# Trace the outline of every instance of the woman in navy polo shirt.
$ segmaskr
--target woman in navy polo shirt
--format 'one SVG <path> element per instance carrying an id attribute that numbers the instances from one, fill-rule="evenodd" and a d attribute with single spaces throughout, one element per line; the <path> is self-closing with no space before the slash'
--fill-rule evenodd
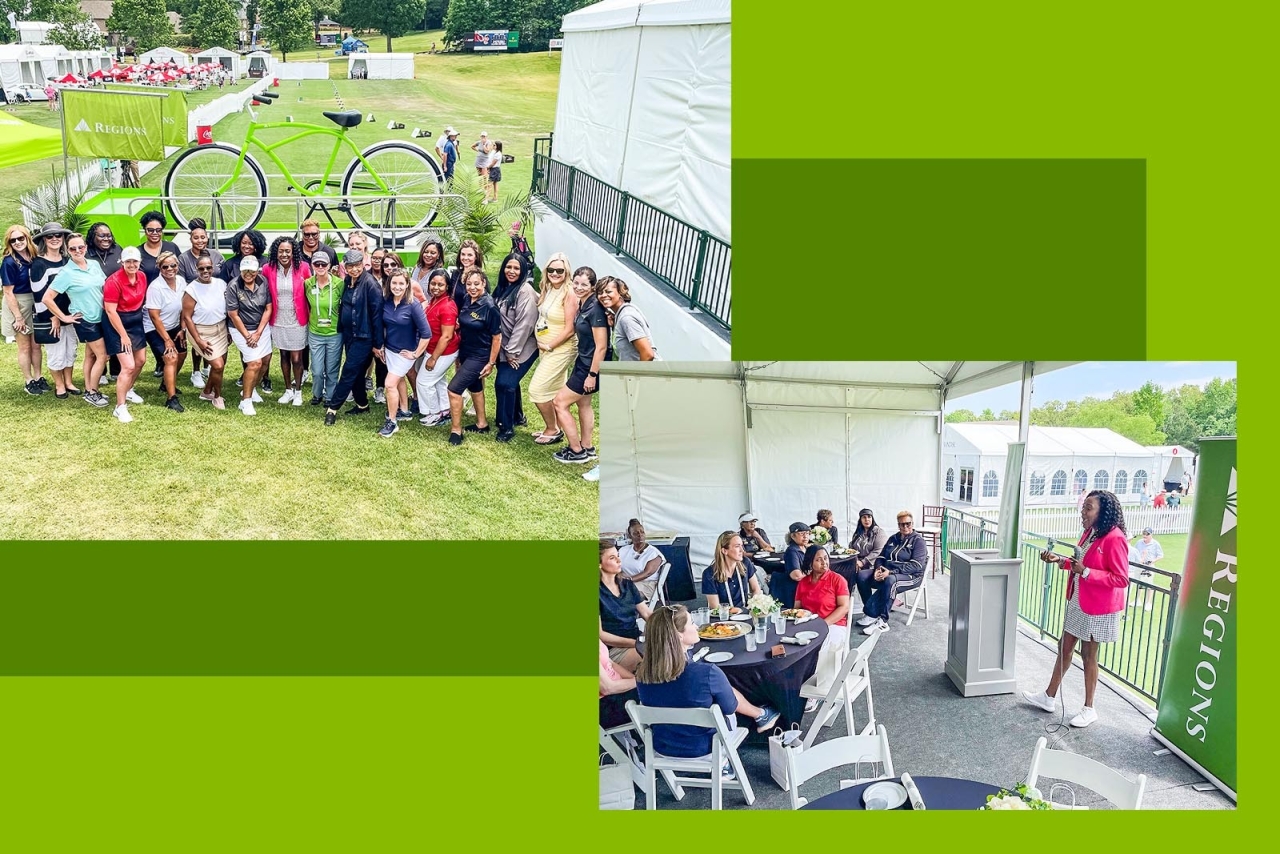
<path id="1" fill-rule="evenodd" d="M 402 269 L 390 276 L 388 287 L 390 297 L 383 302 L 383 323 L 385 331 L 385 347 L 373 350 L 374 355 L 387 366 L 386 394 L 387 418 L 378 434 L 381 438 L 390 438 L 398 429 L 398 421 L 413 417 L 406 407 L 401 410 L 401 382 L 429 344 L 431 335 L 423 307 L 411 294 L 408 276 Z"/>
<path id="2" fill-rule="evenodd" d="M 722 602 L 736 608 L 746 609 L 746 601 L 752 596 L 761 592 L 759 584 L 755 578 L 755 566 L 744 555 L 742 538 L 735 532 L 725 531 L 717 539 L 714 562 L 704 570 L 702 581 L 702 592 L 707 598 L 709 608 L 717 608 Z"/>
<path id="3" fill-rule="evenodd" d="M 797 584 L 804 576 L 802 564 L 811 533 L 810 527 L 800 521 L 790 525 L 786 539 L 788 544 L 784 557 L 784 568 L 771 573 L 769 583 L 771 595 L 783 603 L 784 607 L 790 608 L 795 599 Z"/>
<path id="4" fill-rule="evenodd" d="M 647 620 L 653 615 L 642 595 L 631 581 L 621 574 L 622 566 L 616 543 L 613 539 L 600 538 L 600 640 L 608 647 L 610 660 L 629 670 L 634 670 L 641 658 L 635 647 L 640 634 L 636 617 Z"/>
<path id="5" fill-rule="evenodd" d="M 658 609 L 647 622 L 645 656 L 636 671 L 637 690 L 642 705 L 658 708 L 700 708 L 717 707 L 727 718 L 736 712 L 752 719 L 758 732 L 766 732 L 777 720 L 780 713 L 767 706 L 756 706 L 750 703 L 730 684 L 722 671 L 713 663 L 689 661 L 689 650 L 700 641 L 697 628 L 684 605 L 667 605 Z M 653 729 L 654 751 L 665 756 L 690 758 L 706 756 L 712 749 L 714 731 L 703 727 L 676 725 L 655 725 Z M 727 761 L 721 776 L 732 777 L 733 772 Z"/>

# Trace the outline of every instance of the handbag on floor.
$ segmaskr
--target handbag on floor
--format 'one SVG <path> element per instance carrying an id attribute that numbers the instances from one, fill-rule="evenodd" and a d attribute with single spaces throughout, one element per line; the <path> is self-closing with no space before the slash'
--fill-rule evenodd
<path id="1" fill-rule="evenodd" d="M 768 740 L 769 746 L 769 753 L 770 773 L 777 784 L 785 791 L 789 789 L 786 754 L 787 750 L 803 751 L 802 734 L 799 724 L 793 724 L 790 730 L 784 731 L 780 728 L 776 728 Z"/>
<path id="2" fill-rule="evenodd" d="M 630 769 L 613 761 L 610 755 L 603 752 L 600 757 L 600 810 L 632 810 L 635 806 L 635 789 L 631 776 Z"/>

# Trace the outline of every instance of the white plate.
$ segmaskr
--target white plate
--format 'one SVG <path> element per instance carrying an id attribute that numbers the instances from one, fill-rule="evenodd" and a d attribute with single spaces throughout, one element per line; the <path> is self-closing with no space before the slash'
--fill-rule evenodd
<path id="1" fill-rule="evenodd" d="M 750 614 L 737 614 L 739 615 L 734 615 L 729 618 L 733 621 L 738 621 L 743 622 L 750 621 L 752 618 Z"/>
<path id="2" fill-rule="evenodd" d="M 712 663 L 721 663 L 731 660 L 734 656 L 732 653 L 726 652 L 717 652 L 706 655 L 703 660 Z"/>
<path id="3" fill-rule="evenodd" d="M 882 799 L 885 803 L 884 809 L 895 809 L 907 801 L 907 791 L 901 784 L 890 781 L 882 781 L 869 786 L 864 791 L 862 798 L 865 806 L 871 801 L 877 798 Z"/>
<path id="4" fill-rule="evenodd" d="M 717 621 L 712 624 L 717 625 L 725 625 L 730 626 L 737 630 L 736 634 L 726 637 L 720 638 L 700 636 L 699 639 L 703 642 L 709 642 L 738 639 L 744 636 L 750 629 L 741 623 L 729 621 Z"/>
<path id="5" fill-rule="evenodd" d="M 819 633 L 812 631 L 804 631 L 802 632 L 798 632 L 795 636 L 799 639 L 804 639 L 813 640 L 819 638 Z"/>

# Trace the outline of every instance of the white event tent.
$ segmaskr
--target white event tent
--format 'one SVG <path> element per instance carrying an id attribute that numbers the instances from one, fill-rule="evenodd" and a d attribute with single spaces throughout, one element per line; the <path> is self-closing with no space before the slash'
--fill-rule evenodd
<path id="1" fill-rule="evenodd" d="M 1078 492 L 1099 489 L 1114 491 L 1124 502 L 1137 502 L 1144 482 L 1153 489 L 1160 486 L 1156 478 L 1158 454 L 1106 428 L 1031 427 L 1029 432 L 1022 506 L 1027 507 L 1076 506 Z M 1018 427 L 1016 423 L 967 422 L 945 425 L 942 471 L 943 496 L 948 502 L 979 507 L 998 507 L 1007 485 L 1003 483 L 1008 444 L 1017 441 Z"/>
<path id="2" fill-rule="evenodd" d="M 244 57 L 246 64 L 246 72 L 252 77 L 264 78 L 273 76 L 273 71 L 276 61 L 270 53 L 265 51 L 254 51 Z"/>
<path id="3" fill-rule="evenodd" d="M 161 46 L 141 54 L 138 58 L 138 62 L 142 64 L 172 62 L 179 66 L 183 67 L 194 64 L 195 60 L 191 55 L 167 46 Z"/>
<path id="4" fill-rule="evenodd" d="M 1153 474 L 1153 485 L 1172 488 L 1181 484 L 1184 472 L 1190 472 L 1194 479 L 1197 454 L 1183 446 L 1174 445 L 1172 446 L 1148 446 L 1147 450 L 1158 457 L 1159 461 Z"/>
<path id="5" fill-rule="evenodd" d="M 1036 376 L 1072 363 L 1065 362 L 691 362 L 609 363 L 601 374 L 600 443 L 610 450 L 600 461 L 600 530 L 623 530 L 630 518 L 640 518 L 650 531 L 667 531 L 691 538 L 691 556 L 696 567 L 709 563 L 715 536 L 736 526 L 737 515 L 749 509 L 760 515 L 761 526 L 778 542 L 791 521 L 813 522 L 818 508 L 833 509 L 843 539 L 860 507 L 871 507 L 881 523 L 901 509 L 941 503 L 940 467 L 943 456 L 943 409 L 947 399 L 1022 380 L 1029 400 L 1030 363 Z"/>
<path id="6" fill-rule="evenodd" d="M 414 79 L 414 58 L 412 53 L 357 53 L 348 55 L 348 78 L 357 70 L 365 71 L 367 79 Z"/>
<path id="7" fill-rule="evenodd" d="M 224 48 L 215 46 L 195 55 L 196 64 L 215 63 L 220 64 L 236 78 L 244 76 L 246 72 L 245 61 L 242 56 Z"/>

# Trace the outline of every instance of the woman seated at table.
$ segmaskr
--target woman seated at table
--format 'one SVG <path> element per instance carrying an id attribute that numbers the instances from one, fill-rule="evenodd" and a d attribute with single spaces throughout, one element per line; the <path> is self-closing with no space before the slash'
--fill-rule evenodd
<path id="1" fill-rule="evenodd" d="M 815 613 L 828 624 L 828 633 L 819 656 L 833 652 L 842 660 L 848 645 L 848 629 L 847 620 L 850 604 L 850 591 L 846 580 L 839 574 L 830 570 L 830 558 L 825 548 L 817 545 L 809 545 L 803 557 L 802 568 L 805 574 L 797 585 L 795 606 Z M 806 705 L 806 712 L 815 711 L 819 702 L 815 699 L 810 699 Z"/>
<path id="2" fill-rule="evenodd" d="M 809 526 L 801 522 L 795 522 L 790 525 L 786 539 L 787 547 L 783 557 L 784 568 L 771 572 L 769 586 L 771 595 L 787 607 L 795 600 L 796 585 L 804 576 L 802 565 L 805 552 L 809 545 L 811 534 Z"/>
<path id="3" fill-rule="evenodd" d="M 758 732 L 767 732 L 778 719 L 780 713 L 767 706 L 756 706 L 748 702 L 739 691 L 731 686 L 720 668 L 707 662 L 690 660 L 689 652 L 700 640 L 697 629 L 687 609 L 681 605 L 667 605 L 656 610 L 646 626 L 646 653 L 636 672 L 637 691 L 642 705 L 658 708 L 707 708 L 715 706 L 728 718 L 736 712 L 752 719 Z M 653 730 L 654 751 L 664 756 L 690 758 L 703 757 L 710 753 L 713 746 L 714 730 L 702 727 L 675 725 L 654 725 Z M 729 779 L 734 774 L 727 760 L 721 775 Z"/>
<path id="4" fill-rule="evenodd" d="M 879 555 L 888 539 L 889 533 L 875 522 L 871 509 L 863 508 L 859 513 L 857 525 L 853 538 L 850 542 L 849 548 L 855 552 L 855 558 L 841 574 L 850 585 L 850 590 L 860 582 L 859 573 L 866 572 L 869 579 L 874 561 Z"/>
<path id="5" fill-rule="evenodd" d="M 826 529 L 832 544 L 838 545 L 839 541 L 838 534 L 838 529 L 834 522 L 833 512 L 829 509 L 820 509 L 816 515 L 816 523 L 814 527 L 820 526 Z"/>
<path id="6" fill-rule="evenodd" d="M 744 554 L 742 539 L 736 532 L 725 531 L 717 539 L 714 562 L 704 570 L 702 581 L 702 592 L 707 598 L 708 607 L 715 610 L 722 602 L 733 608 L 745 609 L 747 600 L 762 591 L 755 577 L 755 566 Z"/>
<path id="7" fill-rule="evenodd" d="M 897 596 L 920 586 L 923 582 L 924 572 L 928 562 L 928 549 L 921 535 L 913 530 L 913 513 L 904 509 L 897 514 L 898 532 L 889 538 L 881 554 L 874 559 L 872 569 L 865 584 L 859 583 L 859 591 L 864 603 L 864 617 L 858 621 L 858 626 L 866 626 L 864 634 L 889 631 L 888 617 Z"/>
<path id="8" fill-rule="evenodd" d="M 641 659 L 636 647 L 640 632 L 635 618 L 649 619 L 652 613 L 636 586 L 621 574 L 621 559 L 614 539 L 600 538 L 600 588 L 599 592 L 600 624 L 600 639 L 608 648 L 611 661 L 633 671 Z"/>
<path id="9" fill-rule="evenodd" d="M 635 584 L 647 601 L 652 598 L 657 586 L 657 575 L 664 561 L 662 553 L 654 546 L 647 543 L 645 529 L 638 519 L 630 519 L 626 533 L 631 545 L 620 549 L 623 573 Z"/>
<path id="10" fill-rule="evenodd" d="M 602 727 L 608 729 L 625 724 L 629 719 L 625 709 L 625 703 L 629 700 L 639 700 L 634 674 L 620 665 L 616 664 L 610 659 L 608 647 L 600 640 L 599 667 L 599 695 L 600 699 L 599 722 Z"/>

